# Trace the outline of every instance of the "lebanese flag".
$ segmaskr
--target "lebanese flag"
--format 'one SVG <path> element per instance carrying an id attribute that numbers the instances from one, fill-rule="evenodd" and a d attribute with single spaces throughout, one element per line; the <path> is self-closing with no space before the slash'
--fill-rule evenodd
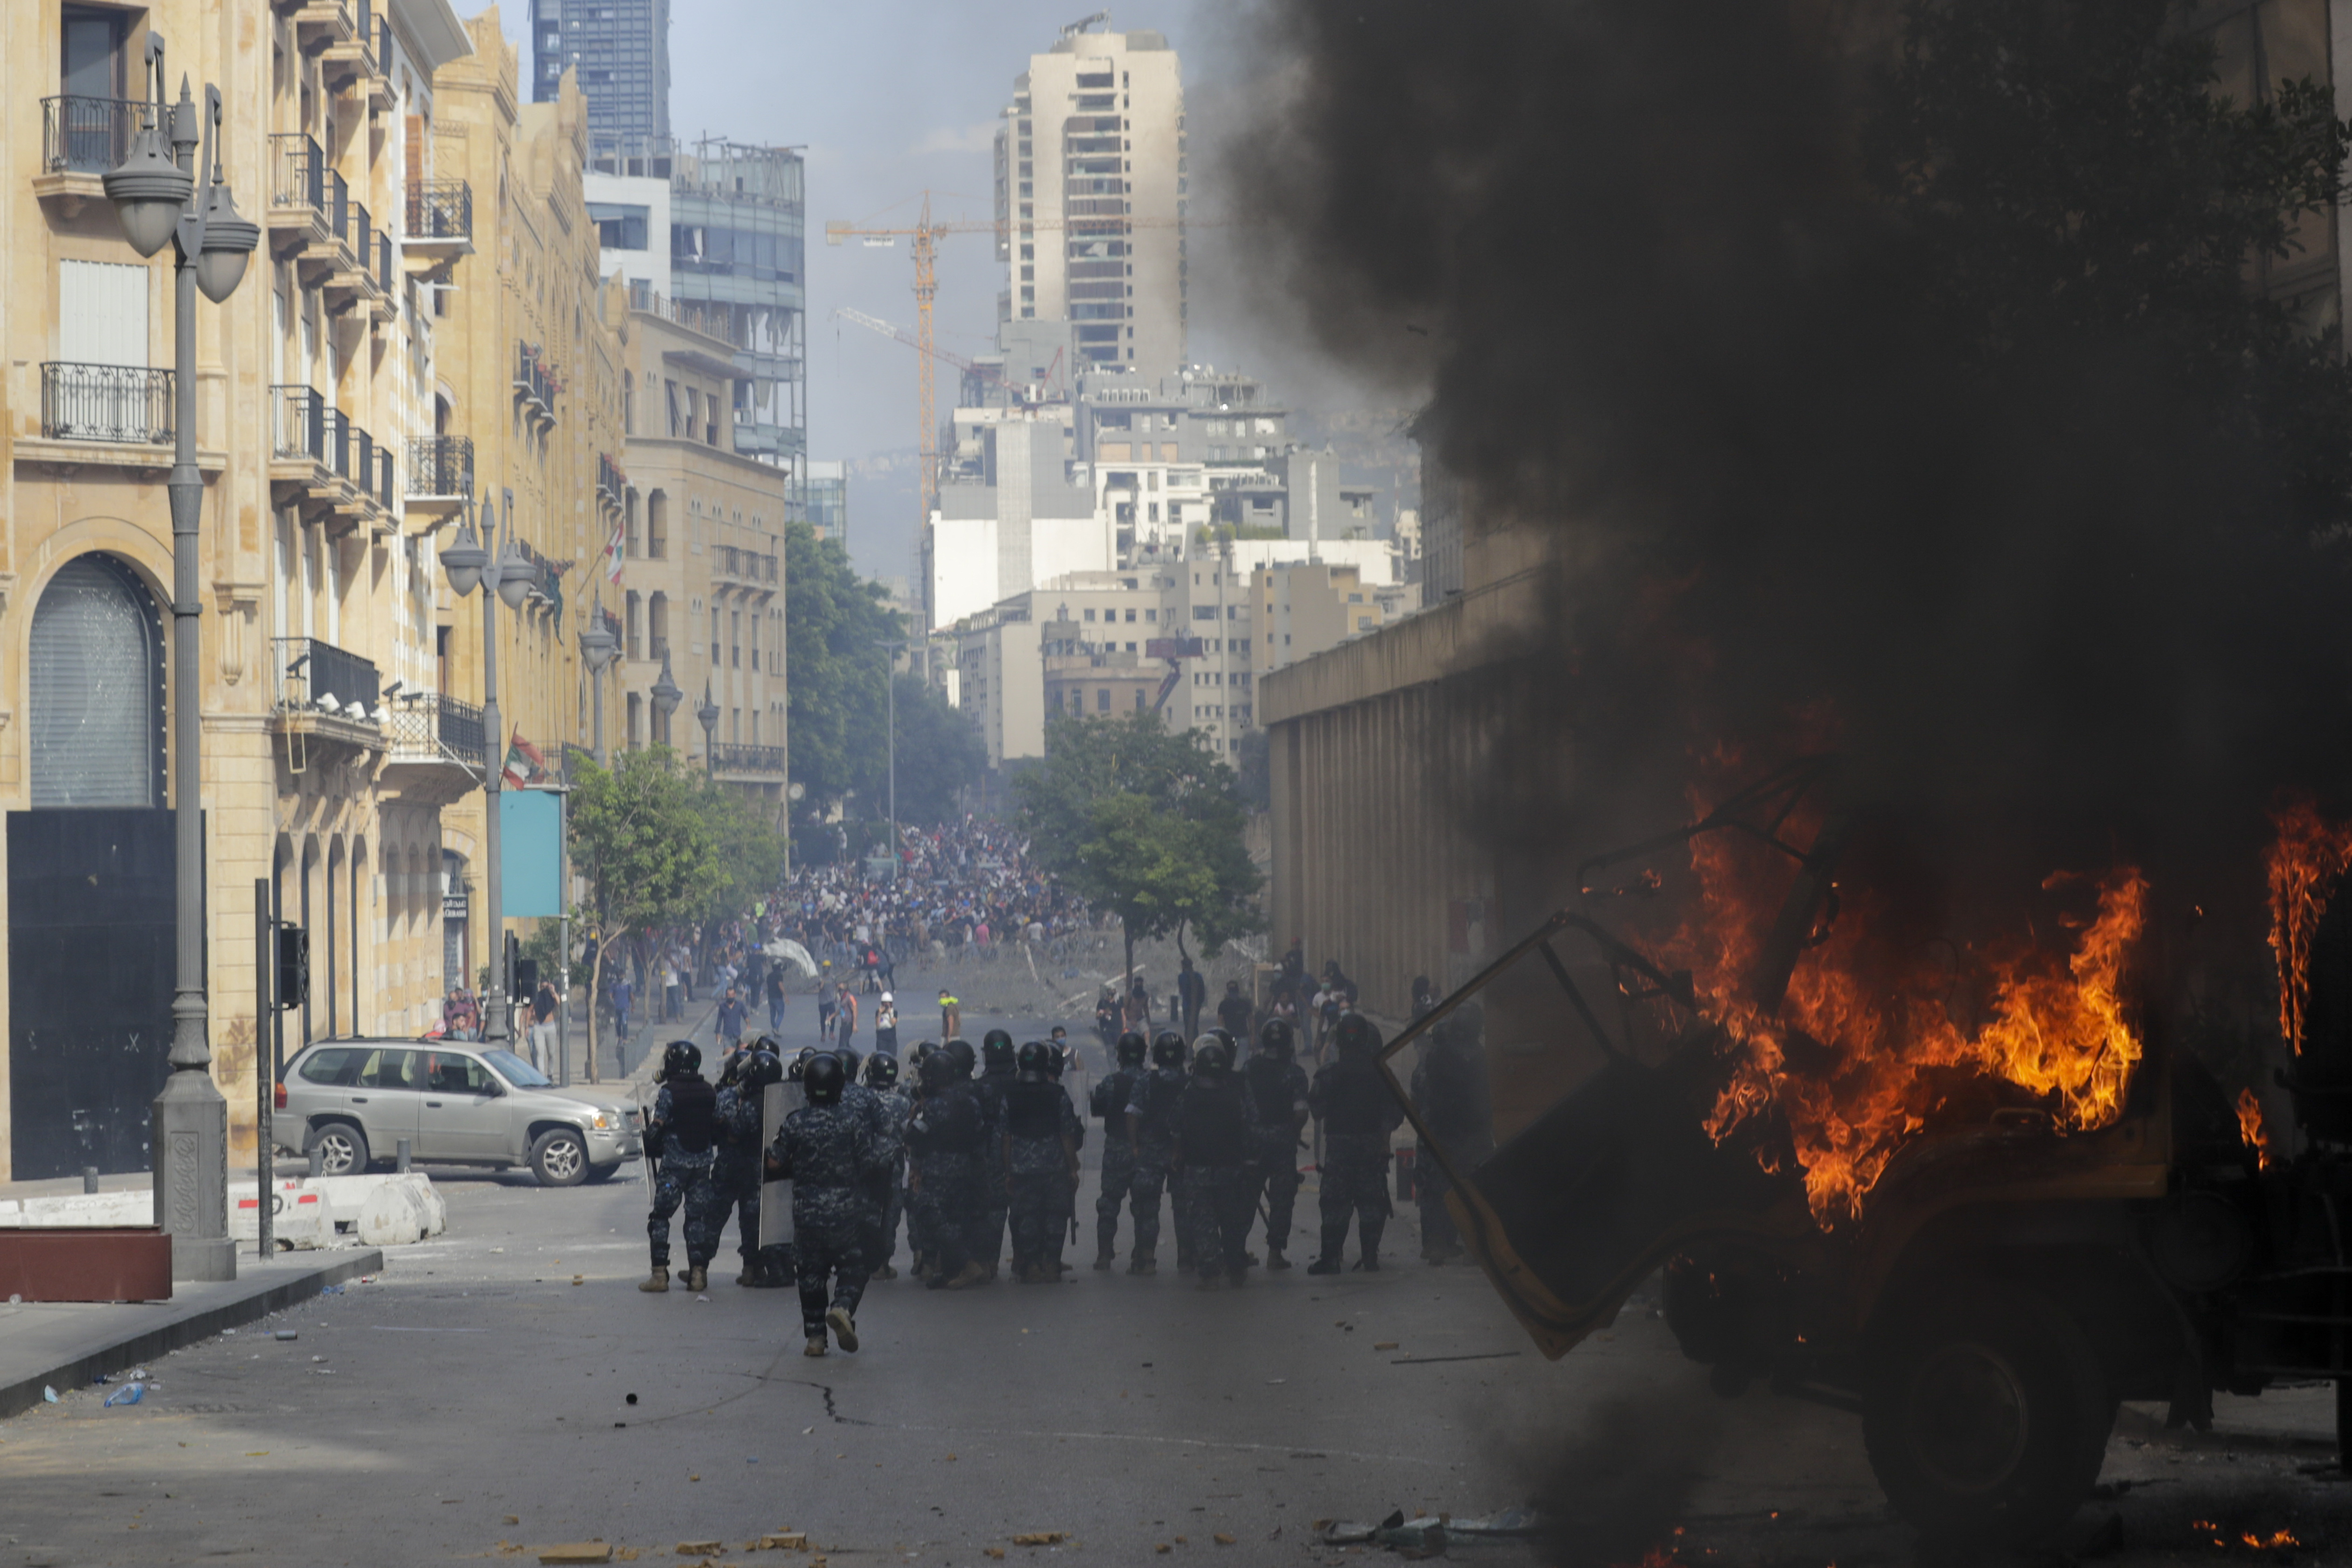
<path id="1" fill-rule="evenodd" d="M 526 789 L 547 770 L 544 757 L 531 743 L 520 737 L 518 729 L 512 736 L 503 771 L 507 788 Z"/>
<path id="2" fill-rule="evenodd" d="M 605 570 L 608 580 L 616 585 L 620 583 L 624 559 L 625 525 L 616 524 L 604 553 L 607 559 Z"/>

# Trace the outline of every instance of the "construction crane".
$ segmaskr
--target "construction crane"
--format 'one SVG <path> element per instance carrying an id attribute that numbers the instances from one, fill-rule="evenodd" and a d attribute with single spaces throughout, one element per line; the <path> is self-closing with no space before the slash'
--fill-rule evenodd
<path id="1" fill-rule="evenodd" d="M 877 248 L 902 235 L 913 239 L 917 325 L 912 345 L 919 351 L 919 485 L 920 520 L 927 524 L 937 500 L 939 469 L 935 413 L 934 361 L 942 357 L 934 341 L 933 311 L 937 290 L 936 264 L 938 240 L 955 234 L 983 233 L 1004 238 L 1014 229 L 1049 232 L 1068 229 L 1111 235 L 1144 228 L 1204 226 L 1182 219 L 1140 218 L 1127 214 L 1068 218 L 1026 218 L 997 220 L 931 219 L 931 192 L 924 191 L 919 216 L 912 226 L 876 225 L 833 220 L 826 223 L 826 244 L 839 246 L 847 237 L 859 237 Z"/>
<path id="2" fill-rule="evenodd" d="M 882 319 L 849 307 L 840 307 L 829 313 L 835 318 L 845 319 L 913 348 L 968 373 L 992 377 L 1000 374 L 1000 367 L 985 364 L 939 347 L 924 348 L 916 334 Z"/>

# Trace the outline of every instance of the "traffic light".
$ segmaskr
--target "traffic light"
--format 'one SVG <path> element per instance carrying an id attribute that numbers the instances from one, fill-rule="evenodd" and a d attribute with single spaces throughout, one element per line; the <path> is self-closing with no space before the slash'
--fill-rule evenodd
<path id="1" fill-rule="evenodd" d="M 278 931 L 277 999 L 280 1011 L 304 1007 L 309 999 L 310 974 L 310 941 L 307 930 L 298 925 L 281 924 Z"/>
<path id="2" fill-rule="evenodd" d="M 517 960 L 515 967 L 515 987 L 512 996 L 518 1002 L 528 1002 L 537 990 L 539 984 L 538 962 L 535 958 L 522 957 Z"/>

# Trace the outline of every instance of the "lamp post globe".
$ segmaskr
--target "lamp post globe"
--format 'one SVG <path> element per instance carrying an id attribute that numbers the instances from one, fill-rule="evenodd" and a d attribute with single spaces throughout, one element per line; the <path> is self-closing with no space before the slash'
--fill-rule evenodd
<path id="1" fill-rule="evenodd" d="M 450 588 L 459 597 L 469 597 L 480 584 L 489 559 L 488 552 L 481 547 L 470 524 L 463 524 L 453 543 L 440 550 L 440 559 Z"/>
<path id="2" fill-rule="evenodd" d="M 205 206 L 203 240 L 196 264 L 196 285 L 206 298 L 216 304 L 224 302 L 236 289 L 246 272 L 250 256 L 259 243 L 259 225 L 238 215 L 231 189 L 226 182 L 216 180 L 210 188 Z"/>
<path id="3" fill-rule="evenodd" d="M 519 541 L 510 541 L 499 559 L 497 584 L 498 595 L 509 610 L 520 610 L 530 591 L 541 581 L 541 567 L 523 553 Z"/>
<path id="4" fill-rule="evenodd" d="M 675 713 L 683 701 L 684 694 L 676 684 L 672 675 L 668 653 L 665 649 L 661 673 L 651 692 L 652 701 L 658 713 L 666 719 Z"/>
<path id="5" fill-rule="evenodd" d="M 173 160 L 160 122 L 171 110 L 158 107 L 152 122 L 137 134 L 123 162 L 103 176 L 101 185 L 118 217 L 126 240 L 141 257 L 152 257 L 172 240 L 194 186 L 193 177 Z"/>
<path id="6" fill-rule="evenodd" d="M 713 699 L 708 681 L 704 701 L 697 710 L 696 716 L 706 736 L 705 752 L 707 775 L 715 773 L 715 731 L 720 716 L 719 709 Z"/>
<path id="7" fill-rule="evenodd" d="M 592 671 L 600 674 L 609 666 L 617 650 L 617 640 L 608 629 L 600 612 L 582 633 L 580 639 L 583 654 Z"/>

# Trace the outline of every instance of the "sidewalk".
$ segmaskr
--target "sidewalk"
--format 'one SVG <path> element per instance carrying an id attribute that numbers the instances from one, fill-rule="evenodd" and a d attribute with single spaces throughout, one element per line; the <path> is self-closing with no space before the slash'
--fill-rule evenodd
<path id="1" fill-rule="evenodd" d="M 236 1281 L 176 1283 L 171 1301 L 148 1303 L 0 1303 L 0 1420 L 42 1403 L 45 1385 L 64 1393 L 102 1375 L 119 1374 L 184 1346 L 258 1320 L 349 1281 L 382 1272 L 383 1254 L 373 1248 L 284 1255 L 268 1264 L 241 1254 Z"/>

